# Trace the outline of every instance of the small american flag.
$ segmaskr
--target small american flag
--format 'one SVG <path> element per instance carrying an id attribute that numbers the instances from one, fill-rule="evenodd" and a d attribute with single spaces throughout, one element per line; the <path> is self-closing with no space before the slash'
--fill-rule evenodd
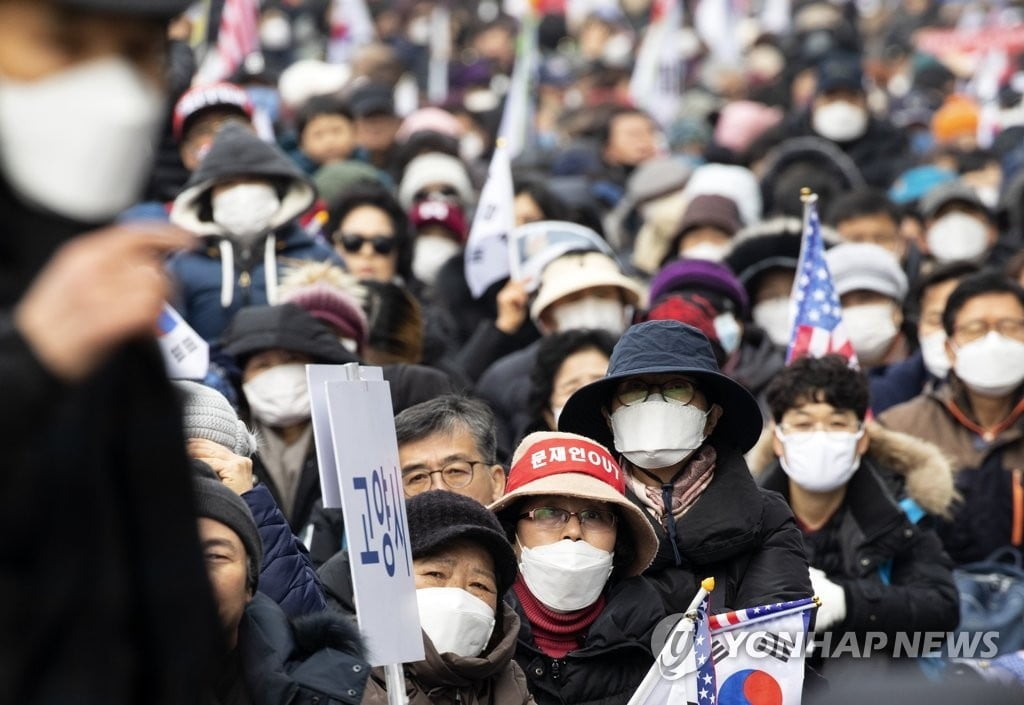
<path id="1" fill-rule="evenodd" d="M 715 664 L 711 654 L 712 640 L 710 629 L 709 605 L 710 595 L 706 595 L 697 610 L 697 614 L 694 644 L 694 653 L 697 665 L 696 693 L 697 697 L 697 705 L 714 705 L 716 701 L 718 692 L 716 679 Z"/>
<path id="2" fill-rule="evenodd" d="M 809 608 L 814 602 L 814 598 L 810 597 L 798 600 L 769 604 L 712 615 L 709 620 L 711 630 L 717 631 L 721 629 L 754 620 L 760 620 L 767 617 Z"/>
<path id="3" fill-rule="evenodd" d="M 250 55 L 257 53 L 260 49 L 258 29 L 259 17 L 259 9 L 258 0 L 224 0 L 224 4 L 217 36 L 217 43 L 215 49 L 209 53 L 198 73 L 195 85 L 223 80 L 232 75 Z"/>
<path id="4" fill-rule="evenodd" d="M 803 356 L 821 357 L 828 354 L 838 354 L 848 358 L 851 367 L 857 367 L 857 358 L 842 322 L 841 307 L 824 255 L 824 246 L 816 204 L 813 195 L 807 204 L 801 253 L 792 295 L 792 299 L 796 312 L 786 359 L 787 364 Z"/>

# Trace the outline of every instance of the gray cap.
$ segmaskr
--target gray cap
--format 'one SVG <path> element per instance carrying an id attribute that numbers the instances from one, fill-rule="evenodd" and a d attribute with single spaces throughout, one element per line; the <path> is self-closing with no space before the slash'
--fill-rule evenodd
<path id="1" fill-rule="evenodd" d="M 981 200 L 973 188 L 959 181 L 953 181 L 948 183 L 937 186 L 928 192 L 921 200 L 921 211 L 926 219 L 934 218 L 936 213 L 944 206 L 952 202 L 962 202 L 980 210 L 991 216 L 990 210 Z"/>
<path id="2" fill-rule="evenodd" d="M 183 422 L 185 437 L 210 440 L 230 450 L 237 455 L 248 457 L 254 454 L 257 448 L 255 437 L 248 430 L 226 398 L 219 392 L 205 385 L 190 381 L 174 381 L 181 394 L 183 405 Z"/>
<path id="3" fill-rule="evenodd" d="M 868 243 L 842 243 L 828 250 L 825 255 L 837 294 L 841 296 L 852 291 L 863 290 L 879 293 L 901 303 L 908 292 L 908 281 L 896 258 L 892 253 L 877 245 Z"/>

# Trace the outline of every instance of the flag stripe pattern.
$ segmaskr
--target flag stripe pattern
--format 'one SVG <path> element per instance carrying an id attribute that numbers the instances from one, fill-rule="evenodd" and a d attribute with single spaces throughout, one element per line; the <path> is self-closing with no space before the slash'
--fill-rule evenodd
<path id="1" fill-rule="evenodd" d="M 709 619 L 710 629 L 714 631 L 733 626 L 746 622 L 761 620 L 785 612 L 789 612 L 803 607 L 810 608 L 815 605 L 813 598 L 809 597 L 803 599 L 759 606 L 719 614 L 711 615 Z"/>

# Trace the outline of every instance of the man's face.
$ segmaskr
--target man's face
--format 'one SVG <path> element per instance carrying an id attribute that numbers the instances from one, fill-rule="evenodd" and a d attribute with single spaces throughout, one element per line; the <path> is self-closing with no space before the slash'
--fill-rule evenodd
<path id="1" fill-rule="evenodd" d="M 494 502 L 504 494 L 506 476 L 500 464 L 488 464 L 480 452 L 470 432 L 463 426 L 450 433 L 434 433 L 418 440 L 404 443 L 399 446 L 399 458 L 407 497 L 426 491 L 435 489 L 449 491 L 472 498 L 484 505 Z M 452 487 L 449 483 L 458 484 L 468 482 L 462 487 Z"/>
<path id="2" fill-rule="evenodd" d="M 248 584 L 248 562 L 246 550 L 237 534 L 225 524 L 207 517 L 199 517 L 198 522 L 199 538 L 208 575 L 216 602 L 219 616 L 231 648 L 237 643 L 238 628 L 245 609 L 252 597 Z"/>
<path id="3" fill-rule="evenodd" d="M 1010 293 L 997 293 L 993 292 L 973 297 L 966 301 L 955 317 L 952 337 L 947 341 L 946 348 L 951 363 L 955 364 L 957 347 L 961 347 L 982 338 L 990 332 L 995 331 L 1007 335 L 1006 331 L 1014 331 L 1008 337 L 1024 342 L 1024 308 L 1016 296 Z"/>
<path id="4" fill-rule="evenodd" d="M 400 125 L 400 120 L 397 116 L 386 114 L 377 114 L 355 119 L 355 140 L 357 145 L 372 153 L 385 152 L 393 145 L 397 131 Z"/>
<path id="5" fill-rule="evenodd" d="M 316 115 L 309 121 L 301 135 L 301 149 L 308 157 L 318 164 L 324 164 L 347 159 L 355 147 L 354 127 L 351 121 L 343 115 L 332 114 Z"/>
<path id="6" fill-rule="evenodd" d="M 190 172 L 196 169 L 209 150 L 216 135 L 222 127 L 229 123 L 235 123 L 255 132 L 250 120 L 236 109 L 212 107 L 205 110 L 199 115 L 188 121 L 188 126 L 182 137 L 179 152 L 183 164 Z"/>
<path id="7" fill-rule="evenodd" d="M 943 281 L 926 288 L 922 295 L 921 302 L 920 318 L 918 326 L 918 337 L 922 338 L 943 329 L 942 316 L 949 296 L 959 283 L 959 279 L 952 279 L 947 281 Z"/>
<path id="8" fill-rule="evenodd" d="M 779 428 L 786 435 L 796 435 L 820 431 L 832 433 L 857 433 L 862 422 L 852 409 L 838 409 L 825 402 L 798 400 L 798 404 L 787 410 L 780 419 Z M 866 432 L 857 443 L 857 452 L 860 456 L 866 452 L 870 441 Z M 782 457 L 784 453 L 783 444 L 777 436 L 773 436 L 773 449 L 777 457 Z"/>
<path id="9" fill-rule="evenodd" d="M 613 118 L 610 126 L 607 145 L 604 150 L 605 162 L 614 165 L 635 166 L 655 156 L 657 151 L 657 131 L 652 121 L 643 114 L 627 113 Z"/>
<path id="10" fill-rule="evenodd" d="M 906 244 L 899 230 L 899 224 L 883 213 L 857 216 L 843 221 L 837 224 L 836 228 L 841 238 L 847 242 L 875 244 L 882 247 L 893 254 L 896 258 L 902 260 L 906 250 Z"/>

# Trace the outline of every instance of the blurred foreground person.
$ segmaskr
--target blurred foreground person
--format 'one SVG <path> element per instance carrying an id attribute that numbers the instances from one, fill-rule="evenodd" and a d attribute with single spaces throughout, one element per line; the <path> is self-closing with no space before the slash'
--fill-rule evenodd
<path id="1" fill-rule="evenodd" d="M 140 195 L 164 110 L 163 68 L 167 20 L 189 5 L 179 0 L 0 0 L 0 369 L 0 424 L 5 454 L 0 482 L 2 537 L 0 547 L 0 701 L 22 703 L 195 703 L 219 633 L 191 510 L 191 491 L 179 409 L 151 334 L 167 292 L 160 261 L 167 252 L 190 246 L 190 239 L 171 227 L 151 225 L 103 227 Z"/>

